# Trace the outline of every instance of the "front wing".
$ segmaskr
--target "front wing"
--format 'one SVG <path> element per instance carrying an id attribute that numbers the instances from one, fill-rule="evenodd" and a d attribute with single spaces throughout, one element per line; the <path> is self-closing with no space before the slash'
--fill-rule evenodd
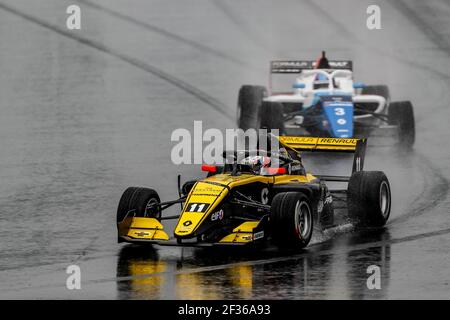
<path id="1" fill-rule="evenodd" d="M 264 230 L 260 229 L 261 221 L 248 221 L 244 222 L 235 228 L 218 242 L 213 243 L 205 242 L 198 242 L 188 241 L 180 242 L 173 238 L 171 239 L 165 231 L 163 226 L 156 218 L 142 217 L 129 217 L 118 223 L 119 242 L 124 242 L 142 244 L 148 244 L 166 246 L 201 247 L 222 246 L 235 245 L 239 246 L 253 244 L 265 238 Z"/>

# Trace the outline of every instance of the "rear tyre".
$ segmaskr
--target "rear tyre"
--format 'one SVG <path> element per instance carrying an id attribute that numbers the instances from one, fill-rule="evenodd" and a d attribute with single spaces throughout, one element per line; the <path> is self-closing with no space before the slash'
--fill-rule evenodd
<path id="1" fill-rule="evenodd" d="M 159 204 L 160 200 L 159 196 L 155 190 L 149 188 L 137 187 L 130 187 L 125 190 L 120 200 L 117 212 L 117 224 L 123 221 L 127 215 L 131 215 L 137 217 L 150 217 L 155 218 L 159 220 L 161 217 L 161 212 Z"/>
<path id="2" fill-rule="evenodd" d="M 352 174 L 348 186 L 347 201 L 349 217 L 353 220 L 355 224 L 359 226 L 376 227 L 380 227 L 385 225 L 389 217 L 391 208 L 391 194 L 389 181 L 384 173 L 380 171 L 360 171 Z"/>
<path id="3" fill-rule="evenodd" d="M 261 110 L 261 121 L 260 128 L 266 128 L 270 130 L 278 129 L 280 134 L 284 134 L 285 128 L 284 128 L 283 105 L 277 102 L 263 102 Z"/>
<path id="4" fill-rule="evenodd" d="M 272 239 L 277 246 L 282 249 L 300 249 L 306 247 L 310 241 L 313 231 L 313 211 L 310 199 L 304 194 L 300 192 L 286 192 L 277 194 L 273 199 L 271 206 L 271 215 Z"/>
<path id="5" fill-rule="evenodd" d="M 364 95 L 374 95 L 383 96 L 386 100 L 388 104 L 390 100 L 390 94 L 389 89 L 387 85 L 369 85 L 362 89 L 361 94 Z"/>
<path id="6" fill-rule="evenodd" d="M 237 121 L 238 127 L 244 130 L 251 128 L 258 129 L 260 122 L 260 111 L 263 99 L 267 95 L 267 91 L 265 87 L 261 86 L 244 85 L 240 88 L 238 97 L 237 112 Z"/>
<path id="7" fill-rule="evenodd" d="M 397 125 L 399 129 L 399 133 L 400 145 L 406 147 L 407 149 L 412 148 L 415 141 L 415 121 L 414 116 L 413 107 L 410 101 L 402 101 L 400 102 L 394 102 L 390 103 L 388 111 L 388 116 L 389 124 L 393 125 Z"/>

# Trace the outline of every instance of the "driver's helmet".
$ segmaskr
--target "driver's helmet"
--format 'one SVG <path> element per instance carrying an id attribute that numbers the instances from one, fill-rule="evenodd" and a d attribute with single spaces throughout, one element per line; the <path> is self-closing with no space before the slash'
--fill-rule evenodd
<path id="1" fill-rule="evenodd" d="M 327 89 L 329 86 L 329 78 L 324 75 L 319 73 L 315 75 L 313 86 L 314 89 Z"/>
<path id="2" fill-rule="evenodd" d="M 254 174 L 259 174 L 262 168 L 269 167 L 271 161 L 270 157 L 266 156 L 254 155 L 255 156 L 251 156 L 244 158 L 241 162 L 241 164 L 248 165 Z"/>
<path id="3" fill-rule="evenodd" d="M 319 73 L 315 75 L 314 84 L 314 89 L 324 89 L 328 88 L 329 82 L 329 81 L 328 77 L 320 73 Z M 315 69 L 330 69 L 330 66 L 328 60 L 325 55 L 325 51 L 322 51 L 322 56 L 316 61 L 315 65 Z"/>
<path id="4" fill-rule="evenodd" d="M 322 51 L 322 54 L 320 58 L 316 61 L 315 68 L 318 69 L 330 69 L 330 67 L 328 59 L 327 60 L 325 51 Z"/>

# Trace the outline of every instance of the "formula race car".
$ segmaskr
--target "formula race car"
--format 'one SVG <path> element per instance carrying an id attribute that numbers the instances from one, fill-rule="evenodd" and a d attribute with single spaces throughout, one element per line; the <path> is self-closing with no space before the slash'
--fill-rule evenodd
<path id="1" fill-rule="evenodd" d="M 224 166 L 203 165 L 202 170 L 208 172 L 208 176 L 203 179 L 186 182 L 181 188 L 179 183 L 180 198 L 174 201 L 162 202 L 154 189 L 139 187 L 129 187 L 120 198 L 117 214 L 118 242 L 124 242 L 187 246 L 248 245 L 273 243 L 282 249 L 298 249 L 307 246 L 313 233 L 313 228 L 325 229 L 334 226 L 335 211 L 333 203 L 338 203 L 338 208 L 347 207 L 347 215 L 356 225 L 379 227 L 385 224 L 390 214 L 391 204 L 391 195 L 389 181 L 382 171 L 363 171 L 366 139 L 350 139 L 279 136 L 279 147 L 275 150 L 248 150 L 224 152 Z M 326 152 L 354 152 L 352 172 L 351 176 L 328 176 L 314 175 L 305 171 L 300 154 L 303 151 Z M 173 239 L 166 233 L 161 222 L 170 219 L 177 219 Z M 163 216 L 162 212 L 169 207 L 182 203 L 181 215 Z M 347 184 L 345 188 L 328 189 L 327 181 Z"/>
<path id="2" fill-rule="evenodd" d="M 401 147 L 410 148 L 414 144 L 415 136 L 415 125 L 413 107 L 410 101 L 391 102 L 389 91 L 387 85 L 374 85 L 368 86 L 353 81 L 352 61 L 328 61 L 323 51 L 321 58 L 317 61 L 272 61 L 270 67 L 269 93 L 265 87 L 246 85 L 242 86 L 239 92 L 237 111 L 238 126 L 245 130 L 252 128 L 278 129 L 280 134 L 301 135 L 346 138 L 365 138 L 369 136 L 381 137 L 384 142 L 389 138 L 395 142 L 401 142 Z M 278 81 L 278 89 L 275 85 L 274 76 L 285 82 Z M 393 143 L 384 143 L 389 146 Z"/>

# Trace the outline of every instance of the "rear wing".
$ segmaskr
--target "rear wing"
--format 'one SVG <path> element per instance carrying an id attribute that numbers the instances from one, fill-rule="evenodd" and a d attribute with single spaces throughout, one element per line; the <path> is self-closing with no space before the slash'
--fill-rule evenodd
<path id="1" fill-rule="evenodd" d="M 301 60 L 279 60 L 275 61 L 270 61 L 270 74 L 291 74 L 300 73 L 304 70 L 314 69 L 317 61 Z M 353 65 L 352 61 L 348 60 L 329 60 L 330 69 L 335 69 L 348 70 L 353 71 Z"/>
<path id="2" fill-rule="evenodd" d="M 366 139 L 331 138 L 309 137 L 284 136 L 279 136 L 278 139 L 280 144 L 289 149 L 295 150 L 297 152 L 303 151 L 306 152 L 322 152 L 355 153 L 353 162 L 352 173 L 363 170 L 364 165 L 365 153 L 367 143 Z"/>

